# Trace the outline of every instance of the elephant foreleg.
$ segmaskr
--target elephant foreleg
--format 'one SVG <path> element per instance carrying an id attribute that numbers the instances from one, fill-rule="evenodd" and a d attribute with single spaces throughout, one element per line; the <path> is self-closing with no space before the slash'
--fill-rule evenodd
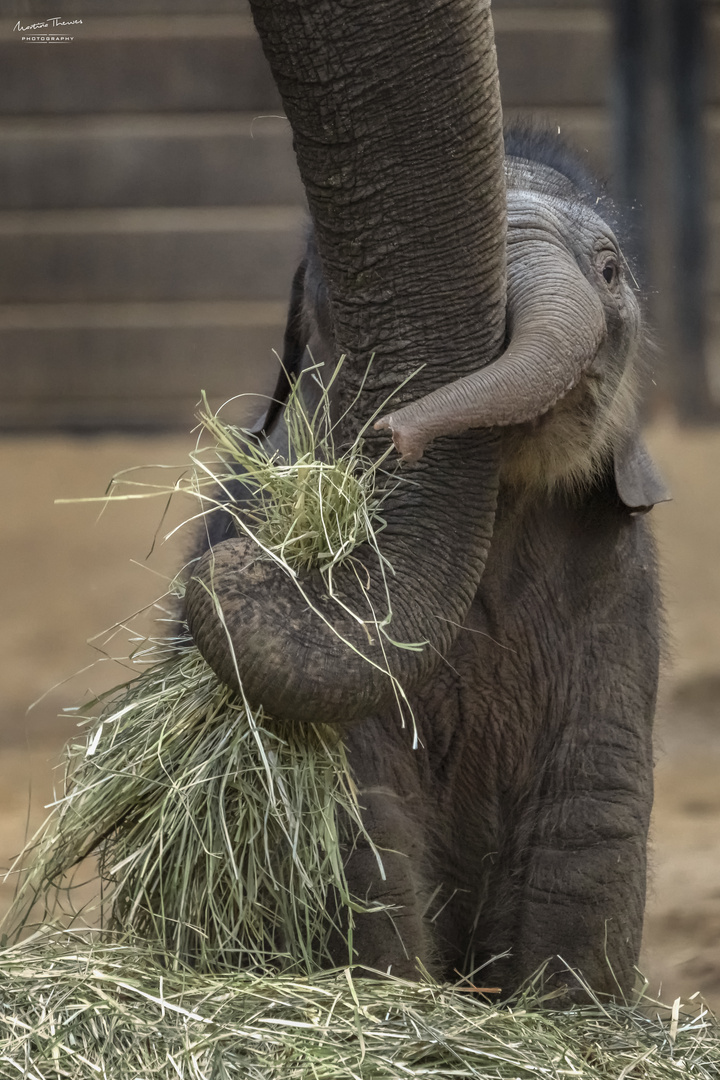
<path id="1" fill-rule="evenodd" d="M 496 946 L 512 947 L 512 955 L 500 964 L 498 980 L 513 989 L 549 960 L 546 976 L 551 985 L 567 984 L 571 998 L 583 993 L 564 965 L 579 972 L 596 993 L 616 995 L 632 990 L 641 941 L 646 875 L 646 841 L 652 796 L 652 762 L 649 725 L 640 731 L 637 724 L 589 725 L 586 717 L 584 724 L 571 725 L 550 754 L 528 797 L 522 802 L 508 850 L 500 854 L 494 935 Z"/>
<path id="2" fill-rule="evenodd" d="M 415 754 L 405 743 L 409 732 L 397 730 L 398 745 L 392 753 L 376 736 L 369 723 L 358 734 L 364 745 L 354 749 L 352 733 L 348 743 L 349 757 L 358 788 L 364 824 L 381 856 L 382 870 L 375 853 L 367 842 L 360 840 L 348 855 L 345 868 L 350 892 L 366 904 L 387 906 L 388 910 L 354 914 L 353 946 L 355 963 L 401 977 L 418 978 L 417 959 L 433 974 L 437 967 L 430 925 L 425 918 L 428 895 L 425 872 L 426 852 L 424 817 L 420 795 Z M 335 962 L 348 963 L 347 948 L 340 942 L 333 950 Z"/>
<path id="3" fill-rule="evenodd" d="M 356 963 L 400 977 L 415 978 L 419 976 L 417 960 L 433 972 L 435 967 L 434 954 L 429 929 L 424 917 L 426 890 L 418 868 L 417 852 L 421 844 L 414 824 L 401 807 L 388 805 L 394 797 L 383 792 L 362 792 L 366 827 L 381 850 L 384 878 L 380 872 L 375 854 L 366 843 L 358 844 L 351 854 L 345 867 L 350 891 L 364 901 L 387 906 L 388 910 L 354 914 L 353 945 Z"/>

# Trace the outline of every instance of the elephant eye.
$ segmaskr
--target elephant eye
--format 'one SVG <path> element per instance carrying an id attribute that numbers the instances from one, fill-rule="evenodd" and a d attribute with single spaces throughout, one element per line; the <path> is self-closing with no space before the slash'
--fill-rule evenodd
<path id="1" fill-rule="evenodd" d="M 614 259 L 608 259 L 605 263 L 602 269 L 602 276 L 608 285 L 612 285 L 616 280 L 618 269 L 618 265 Z"/>

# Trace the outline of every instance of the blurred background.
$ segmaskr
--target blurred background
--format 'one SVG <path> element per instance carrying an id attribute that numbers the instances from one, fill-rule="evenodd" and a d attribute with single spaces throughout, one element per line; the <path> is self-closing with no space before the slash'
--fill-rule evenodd
<path id="1" fill-rule="evenodd" d="M 127 677 L 124 669 L 97 657 L 123 654 L 122 632 L 101 649 L 101 632 L 151 604 L 183 559 L 183 538 L 160 542 L 182 507 L 159 527 L 163 506 L 151 501 L 113 504 L 98 518 L 98 504 L 55 504 L 54 500 L 102 495 L 113 473 L 139 465 L 182 463 L 194 441 L 190 433 L 201 388 L 214 404 L 243 393 L 233 415 L 245 421 L 259 414 L 275 380 L 291 274 L 301 251 L 304 211 L 291 137 L 243 0 L 0 0 L 0 566 L 0 866 L 6 866 L 42 818 L 60 776 L 53 768 L 75 722 L 60 710 Z M 653 513 L 661 551 L 667 599 L 668 640 L 658 724 L 657 800 L 653 828 L 652 877 L 642 964 L 652 990 L 669 999 L 699 991 L 720 1008 L 720 426 L 720 2 L 713 0 L 492 0 L 505 114 L 539 115 L 573 141 L 627 209 L 630 247 L 655 335 L 646 409 L 649 443 L 676 496 Z M 12 898 L 10 882 L 0 885 L 0 909 Z M 29 29 L 53 17 L 73 24 Z M 135 623 L 141 631 L 152 625 L 152 610 Z M 22 40 L 49 33 L 71 41 Z"/>

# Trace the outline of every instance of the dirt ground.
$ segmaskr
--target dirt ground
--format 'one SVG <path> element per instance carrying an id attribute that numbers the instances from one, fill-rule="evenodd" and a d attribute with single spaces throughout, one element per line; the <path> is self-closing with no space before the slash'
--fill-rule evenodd
<path id="1" fill-rule="evenodd" d="M 0 615 L 0 866 L 8 866 L 22 845 L 24 836 L 38 825 L 60 777 L 55 770 L 62 745 L 74 729 L 74 720 L 60 710 L 124 679 L 123 669 L 106 661 L 97 662 L 101 638 L 92 646 L 85 642 L 152 602 L 183 559 L 179 539 L 156 545 L 152 557 L 146 561 L 162 509 L 156 500 L 112 504 L 98 521 L 98 504 L 54 505 L 54 499 L 100 495 L 116 471 L 150 463 L 182 463 L 192 440 L 188 438 L 7 438 L 0 441 L 0 559 L 3 570 Z M 669 642 L 658 721 L 657 790 L 652 839 L 652 877 L 641 966 L 654 994 L 661 989 L 664 1000 L 700 991 L 716 1009 L 720 1008 L 720 473 L 720 431 L 680 433 L 670 422 L 655 425 L 649 434 L 650 445 L 673 490 L 675 501 L 654 511 L 665 582 Z M 0 911 L 11 901 L 12 881 L 0 885 Z M 104 647 L 109 654 L 122 653 L 122 633 Z M 43 697 L 28 713 L 27 705 Z"/>

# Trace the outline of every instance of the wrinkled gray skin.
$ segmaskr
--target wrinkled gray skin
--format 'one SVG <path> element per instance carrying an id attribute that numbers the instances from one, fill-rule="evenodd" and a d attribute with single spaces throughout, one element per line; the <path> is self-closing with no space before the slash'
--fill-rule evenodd
<path id="1" fill-rule="evenodd" d="M 387 4 L 367 3 L 355 24 L 343 8 L 341 60 L 354 93 L 327 112 L 327 47 L 312 55 L 319 26 L 326 37 L 338 26 L 321 3 L 303 5 L 303 20 L 287 29 L 292 7 L 269 1 L 252 7 L 291 121 L 316 231 L 294 282 L 285 361 L 296 372 L 309 362 L 305 346 L 331 369 L 341 352 L 348 356 L 335 398 L 340 414 L 364 374 L 371 343 L 376 354 L 366 393 L 339 433 L 349 439 L 408 371 L 426 365 L 370 439 L 370 452 L 381 452 L 390 432 L 414 483 L 401 486 L 388 507 L 382 546 L 394 566 L 392 630 L 399 641 L 430 640 L 423 653 L 389 649 L 390 665 L 408 692 L 423 745 L 413 750 L 410 730 L 399 725 L 389 680 L 353 653 L 305 609 L 293 583 L 272 565 L 248 560 L 249 548 L 218 515 L 187 591 L 187 620 L 199 648 L 219 675 L 277 717 L 342 723 L 370 834 L 385 849 L 386 881 L 381 880 L 372 853 L 361 848 L 350 854 L 346 870 L 354 892 L 400 908 L 392 926 L 384 915 L 361 916 L 354 937 L 360 963 L 412 976 L 416 956 L 439 978 L 466 972 L 509 949 L 481 978 L 513 990 L 542 962 L 559 954 L 600 992 L 628 991 L 640 946 L 645 890 L 645 848 L 652 793 L 651 731 L 659 656 L 659 602 L 652 541 L 642 511 L 667 496 L 638 436 L 634 399 L 641 330 L 638 306 L 613 233 L 590 182 L 562 151 L 531 135 L 511 136 L 504 172 L 491 32 L 485 4 L 423 0 L 428 33 L 407 65 L 407 99 L 415 110 L 427 71 L 439 62 L 439 89 L 425 95 L 422 116 L 435 140 L 465 125 L 453 148 L 428 149 L 404 172 L 418 139 L 402 107 L 395 115 L 374 91 L 418 42 L 401 27 L 417 24 L 417 1 L 396 0 L 400 39 L 388 38 Z M 377 185 L 368 154 L 337 131 L 371 141 L 376 130 L 392 148 L 406 140 Z M 269 446 L 286 445 L 282 408 L 275 407 L 264 425 Z M 336 624 L 342 620 L 312 573 L 303 587 Z M 350 619 L 341 632 L 372 660 L 378 649 Z M 436 230 L 426 224 L 407 210 L 407 198 L 433 209 Z M 463 53 L 448 77 L 442 42 Z M 378 577 L 371 553 L 359 552 L 373 582 Z M 331 144 L 335 172 L 317 149 Z M 224 625 L 219 622 L 209 585 L 223 608 Z M 489 91 L 477 112 L 478 85 Z M 375 14 L 384 34 L 379 55 Z M 352 605 L 353 581 L 342 584 Z"/>

